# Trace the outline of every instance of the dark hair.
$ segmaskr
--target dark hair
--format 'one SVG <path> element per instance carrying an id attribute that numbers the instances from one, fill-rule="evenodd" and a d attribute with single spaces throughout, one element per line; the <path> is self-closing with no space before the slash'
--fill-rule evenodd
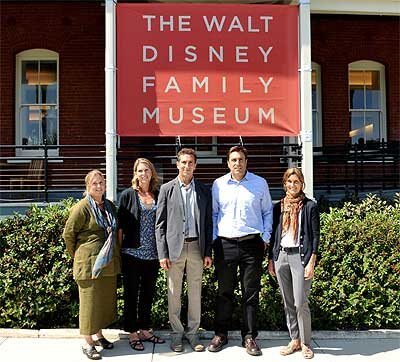
<path id="1" fill-rule="evenodd" d="M 185 155 L 192 155 L 196 164 L 197 160 L 197 155 L 194 149 L 190 148 L 182 148 L 177 154 L 177 160 L 180 161 L 180 156 Z"/>
<path id="2" fill-rule="evenodd" d="M 247 149 L 242 146 L 234 146 L 230 148 L 227 153 L 227 159 L 229 162 L 230 155 L 234 152 L 239 152 L 244 154 L 246 160 L 248 157 L 248 153 Z"/>

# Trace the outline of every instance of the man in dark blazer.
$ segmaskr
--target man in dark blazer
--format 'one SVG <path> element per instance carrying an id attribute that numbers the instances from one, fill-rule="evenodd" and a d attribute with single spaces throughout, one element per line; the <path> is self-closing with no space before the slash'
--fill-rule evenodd
<path id="1" fill-rule="evenodd" d="M 201 291 L 203 267 L 209 268 L 212 263 L 211 255 L 212 229 L 211 193 L 209 189 L 200 182 L 194 179 L 193 174 L 196 168 L 197 158 L 194 149 L 184 148 L 177 153 L 177 167 L 179 174 L 175 179 L 161 186 L 158 201 L 156 221 L 156 237 L 158 254 L 161 267 L 167 271 L 168 283 L 168 306 L 169 320 L 172 328 L 171 339 L 171 349 L 175 352 L 183 352 L 183 335 L 188 340 L 193 350 L 199 352 L 204 351 L 205 347 L 198 339 L 198 330 L 200 325 L 201 309 Z M 182 282 L 185 271 L 188 288 L 188 320 L 186 332 L 180 319 Z"/>

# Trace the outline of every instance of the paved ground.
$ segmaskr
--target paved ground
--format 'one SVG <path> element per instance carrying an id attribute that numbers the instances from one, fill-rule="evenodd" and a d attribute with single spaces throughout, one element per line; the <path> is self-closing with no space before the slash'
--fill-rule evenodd
<path id="1" fill-rule="evenodd" d="M 102 351 L 103 361 L 116 362 L 130 361 L 141 362 L 198 362 L 218 361 L 225 362 L 267 360 L 275 362 L 283 361 L 290 362 L 304 360 L 299 352 L 287 357 L 279 356 L 279 349 L 289 342 L 287 333 L 277 332 L 261 332 L 258 340 L 263 352 L 263 357 L 250 357 L 241 346 L 240 339 L 237 332 L 233 334 L 228 344 L 221 352 L 215 353 L 206 352 L 198 353 L 192 351 L 189 345 L 185 343 L 185 352 L 177 354 L 169 350 L 169 340 L 163 345 L 155 345 L 145 342 L 145 351 L 141 352 L 133 351 L 128 345 L 126 334 L 116 330 L 106 330 L 104 334 L 116 344 L 113 350 Z M 360 361 L 365 362 L 400 362 L 400 330 L 380 331 L 352 332 L 314 332 L 312 345 L 315 353 L 314 361 L 327 362 L 356 362 Z M 88 361 L 81 351 L 82 340 L 78 336 L 78 330 L 44 330 L 38 331 L 10 330 L 0 329 L 0 362 L 26 361 L 33 362 L 73 362 Z M 208 343 L 213 333 L 205 332 L 203 342 Z M 164 337 L 168 336 L 166 332 L 161 331 L 160 334 Z"/>

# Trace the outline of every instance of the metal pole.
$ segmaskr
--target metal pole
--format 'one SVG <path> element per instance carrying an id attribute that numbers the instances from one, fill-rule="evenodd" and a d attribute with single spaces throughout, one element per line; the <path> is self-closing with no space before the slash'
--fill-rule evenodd
<path id="1" fill-rule="evenodd" d="M 116 201 L 117 197 L 117 187 L 116 136 L 116 115 L 115 108 L 116 89 L 115 75 L 116 69 L 115 62 L 116 58 L 115 23 L 115 18 L 116 0 L 106 0 L 105 7 L 105 118 L 106 128 L 105 132 L 106 138 L 106 197 L 112 201 Z"/>
<path id="2" fill-rule="evenodd" d="M 311 64 L 311 36 L 310 13 L 310 0 L 300 0 L 299 5 L 300 19 L 299 17 L 300 33 L 300 90 L 301 128 L 302 154 L 302 170 L 304 174 L 306 187 L 305 188 L 305 192 L 310 198 L 314 197 L 313 193 L 314 189 L 313 182 L 313 147 L 312 124 L 311 76 L 312 69 Z"/>

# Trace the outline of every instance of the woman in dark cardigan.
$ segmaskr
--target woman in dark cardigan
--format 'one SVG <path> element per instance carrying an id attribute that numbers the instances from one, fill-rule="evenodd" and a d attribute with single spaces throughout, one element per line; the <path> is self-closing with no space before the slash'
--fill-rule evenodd
<path id="1" fill-rule="evenodd" d="M 155 236 L 155 220 L 158 191 L 158 176 L 152 163 L 144 158 L 139 158 L 134 162 L 132 186 L 121 193 L 118 215 L 120 225 L 119 238 L 122 242 L 122 268 L 124 291 L 124 329 L 130 333 L 129 342 L 132 349 L 139 351 L 144 350 L 144 341 L 149 341 L 155 343 L 164 343 L 165 341 L 153 334 L 150 328 L 151 318 L 151 310 L 159 268 Z"/>
<path id="2" fill-rule="evenodd" d="M 285 356 L 301 350 L 304 358 L 308 359 L 313 358 L 314 354 L 311 348 L 311 318 L 308 299 L 310 292 L 316 259 L 320 232 L 319 213 L 316 203 L 306 197 L 303 191 L 304 187 L 304 176 L 299 168 L 288 168 L 283 177 L 283 185 L 286 195 L 280 202 L 275 205 L 273 212 L 273 230 L 271 236 L 268 269 L 270 274 L 277 277 L 278 282 L 284 303 L 285 314 L 291 340 L 289 344 L 281 350 L 280 354 Z"/>

